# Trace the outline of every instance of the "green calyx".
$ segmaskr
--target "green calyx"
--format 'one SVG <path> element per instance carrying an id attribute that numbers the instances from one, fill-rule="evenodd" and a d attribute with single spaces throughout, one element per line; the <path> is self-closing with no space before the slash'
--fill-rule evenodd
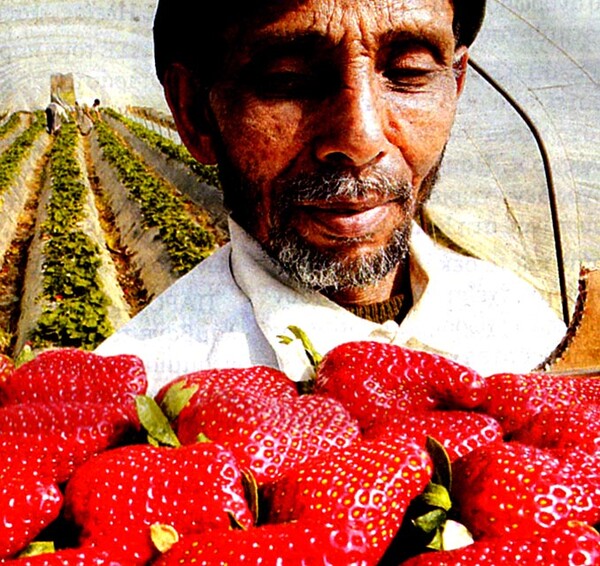
<path id="1" fill-rule="evenodd" d="M 299 394 L 308 394 L 312 393 L 314 386 L 314 381 L 316 373 L 323 357 L 315 348 L 308 336 L 302 329 L 294 325 L 290 325 L 287 329 L 291 332 L 292 336 L 284 335 L 279 335 L 278 337 L 281 344 L 290 344 L 299 339 L 303 347 L 304 351 L 313 370 L 313 376 L 310 380 L 302 382 L 298 382 L 297 386 Z"/>
<path id="2" fill-rule="evenodd" d="M 148 443 L 155 446 L 161 446 L 178 447 L 182 445 L 171 426 L 168 418 L 155 401 L 151 397 L 144 395 L 138 395 L 135 400 L 137 413 L 141 424 L 148 433 Z"/>

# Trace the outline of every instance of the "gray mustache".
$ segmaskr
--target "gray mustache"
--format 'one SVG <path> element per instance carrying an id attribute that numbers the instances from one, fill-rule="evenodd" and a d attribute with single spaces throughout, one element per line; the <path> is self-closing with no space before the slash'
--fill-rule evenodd
<path id="1" fill-rule="evenodd" d="M 346 173 L 334 173 L 323 174 L 308 174 L 300 175 L 291 180 L 286 182 L 282 190 L 281 198 L 285 203 L 292 204 L 314 201 L 334 201 L 341 198 L 358 199 L 374 194 L 381 196 L 387 199 L 407 201 L 412 197 L 413 189 L 411 183 L 401 183 L 384 174 L 372 174 L 367 178 L 361 179 Z"/>

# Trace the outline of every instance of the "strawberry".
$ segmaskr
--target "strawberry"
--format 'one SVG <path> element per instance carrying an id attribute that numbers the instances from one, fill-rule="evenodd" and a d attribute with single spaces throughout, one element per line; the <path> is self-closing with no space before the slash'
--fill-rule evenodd
<path id="1" fill-rule="evenodd" d="M 590 454 L 577 448 L 557 454 L 550 451 L 514 442 L 493 444 L 474 450 L 454 463 L 454 479 L 452 492 L 462 521 L 471 531 L 476 538 L 484 536 L 513 537 L 525 534 L 538 534 L 564 519 L 571 519 L 593 524 L 600 521 L 600 453 Z"/>
<path id="2" fill-rule="evenodd" d="M 11 566 L 135 566 L 136 561 L 120 557 L 119 559 L 112 557 L 110 551 L 90 546 L 87 547 L 62 549 L 55 552 L 49 552 L 32 556 L 18 558 L 11 560 L 4 560 L 0 561 L 0 565 Z"/>
<path id="3" fill-rule="evenodd" d="M 62 402 L 60 403 L 26 403 L 7 405 L 0 408 L 0 434 L 7 433 L 25 433 L 32 434 L 52 431 L 70 433 L 82 428 L 94 428 L 101 434 L 116 440 L 131 428 L 139 428 L 139 422 L 136 414 L 126 407 L 112 403 L 90 403 Z"/>
<path id="4" fill-rule="evenodd" d="M 310 460 L 297 466 L 286 475 L 264 487 L 263 494 L 267 506 L 266 523 L 287 523 L 296 521 L 303 525 L 319 525 L 329 536 L 326 550 L 335 554 L 341 552 L 347 553 L 347 564 L 361 561 L 376 563 L 399 528 L 410 501 L 424 489 L 432 476 L 432 463 L 427 452 L 408 437 L 391 436 L 381 440 L 363 441 Z"/>
<path id="5" fill-rule="evenodd" d="M 88 427 L 67 432 L 63 431 L 52 431 L 33 433 L 3 433 L 0 448 L 0 459 L 6 462 L 13 461 L 21 466 L 34 470 L 60 484 L 68 480 L 75 469 L 86 461 L 92 456 L 107 449 L 116 443 L 115 438 L 100 429 Z"/>
<path id="6" fill-rule="evenodd" d="M 524 565 L 543 564 L 543 566 L 592 566 L 600 563 L 600 535 L 587 524 L 573 521 L 558 523 L 551 529 L 540 534 L 521 539 L 507 538 L 498 538 L 482 539 L 469 546 L 460 549 L 422 554 L 402 563 L 402 566 L 497 566 L 501 564 L 520 564 Z"/>
<path id="7" fill-rule="evenodd" d="M 340 549 L 333 545 L 329 532 L 320 526 L 294 522 L 284 524 L 266 525 L 246 530 L 222 531 L 213 531 L 185 536 L 167 552 L 153 562 L 151 566 L 181 566 L 199 564 L 222 564 L 254 566 L 258 564 L 289 566 L 320 566 L 341 565 L 366 566 L 367 562 L 361 558 L 361 554 Z"/>
<path id="8" fill-rule="evenodd" d="M 54 350 L 44 351 L 32 360 L 21 365 L 0 383 L 0 405 L 33 402 L 89 402 L 93 403 L 112 402 L 123 402 L 145 392 L 147 388 L 147 380 L 143 363 L 138 357 L 130 355 L 121 355 L 109 357 L 103 357 L 92 352 L 71 348 L 62 348 Z"/>
<path id="9" fill-rule="evenodd" d="M 429 410 L 440 408 L 470 409 L 479 405 L 486 395 L 486 382 L 477 372 L 441 356 L 384 343 L 363 341 L 345 343 L 329 351 L 320 362 L 316 373 L 315 392 L 329 395 L 339 400 L 359 422 L 361 428 L 365 431 L 389 415 L 397 412 Z"/>
<path id="10" fill-rule="evenodd" d="M 392 413 L 387 420 L 382 420 L 371 427 L 365 437 L 370 438 L 375 438 L 382 435 L 412 434 L 424 444 L 427 437 L 431 437 L 437 440 L 443 446 L 452 462 L 476 448 L 492 442 L 498 442 L 502 440 L 502 429 L 498 422 L 490 416 L 466 411 L 438 411 L 434 410 L 415 413 L 409 412 L 399 413 Z"/>
<path id="11" fill-rule="evenodd" d="M 63 497 L 57 485 L 48 477 L 42 474 L 34 467 L 29 468 L 20 464 L 17 455 L 12 458 L 4 457 L 2 467 L 0 471 L 0 558 L 8 558 L 32 541 L 37 535 L 59 515 L 62 505 Z"/>
<path id="12" fill-rule="evenodd" d="M 112 449 L 92 458 L 76 470 L 65 489 L 65 515 L 81 528 L 80 543 L 84 546 L 89 544 L 110 550 L 114 558 L 124 557 L 142 565 L 150 560 L 157 552 L 151 541 L 150 526 L 156 523 L 169 525 L 181 534 L 210 529 L 230 529 L 232 517 L 245 528 L 252 526 L 253 518 L 245 501 L 240 472 L 231 453 L 214 443 L 202 443 L 175 449 L 143 445 L 134 445 Z"/>
<path id="13" fill-rule="evenodd" d="M 565 408 L 559 408 L 538 413 L 523 426 L 512 434 L 512 439 L 541 448 L 562 450 L 577 447 L 591 453 L 595 452 L 600 449 L 600 430 L 598 426 L 600 422 L 600 405 L 596 404 Z"/>
<path id="14" fill-rule="evenodd" d="M 505 373 L 491 376 L 486 379 L 488 394 L 480 409 L 498 420 L 506 433 L 510 433 L 522 427 L 533 417 L 538 413 L 559 408 L 568 410 L 573 409 L 583 404 L 596 403 L 600 404 L 600 376 L 553 376 L 545 374 L 515 374 Z"/>
<path id="15" fill-rule="evenodd" d="M 201 433 L 210 439 L 227 447 L 234 453 L 241 467 L 251 471 L 259 485 L 274 479 L 308 458 L 341 447 L 348 446 L 359 437 L 359 427 L 345 409 L 336 401 L 319 395 L 298 395 L 293 384 L 281 371 L 258 367 L 241 370 L 212 370 L 195 374 L 193 383 L 188 379 L 188 387 L 199 381 L 199 386 L 179 414 L 175 424 L 175 429 L 182 444 L 193 444 Z M 252 376 L 258 379 L 252 383 Z"/>
<path id="16" fill-rule="evenodd" d="M 296 385 L 282 371 L 266 366 L 255 366 L 247 368 L 231 368 L 203 370 L 178 377 L 167 384 L 157 393 L 156 398 L 160 405 L 171 390 L 185 389 L 195 392 L 201 396 L 206 396 L 232 389 L 238 389 L 244 391 L 249 395 L 261 396 L 266 395 L 273 399 L 286 398 L 292 398 L 297 396 Z"/>

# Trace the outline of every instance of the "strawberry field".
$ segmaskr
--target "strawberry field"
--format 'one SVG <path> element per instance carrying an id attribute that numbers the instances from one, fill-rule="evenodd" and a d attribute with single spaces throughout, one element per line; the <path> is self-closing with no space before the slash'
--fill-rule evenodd
<path id="1" fill-rule="evenodd" d="M 80 132 L 73 117 L 55 137 L 46 134 L 44 113 L 16 113 L 8 117 L 0 127 L 0 337 L 0 352 L 16 357 L 26 344 L 36 350 L 58 346 L 70 346 L 92 349 L 170 284 L 226 241 L 227 235 L 215 171 L 199 165 L 182 146 L 153 130 L 149 117 L 132 114 L 132 119 L 109 109 L 86 136 Z"/>

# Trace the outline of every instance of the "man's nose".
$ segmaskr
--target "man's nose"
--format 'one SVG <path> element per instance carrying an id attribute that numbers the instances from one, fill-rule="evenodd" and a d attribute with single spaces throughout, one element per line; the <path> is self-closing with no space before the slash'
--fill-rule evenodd
<path id="1" fill-rule="evenodd" d="M 379 98 L 376 88 L 368 77 L 358 76 L 351 79 L 339 90 L 330 96 L 325 106 L 322 122 L 319 126 L 319 135 L 316 140 L 316 156 L 318 160 L 334 165 L 361 168 L 375 163 L 386 155 L 390 149 L 390 143 L 386 136 L 385 111 L 383 107 L 383 100 Z"/>

